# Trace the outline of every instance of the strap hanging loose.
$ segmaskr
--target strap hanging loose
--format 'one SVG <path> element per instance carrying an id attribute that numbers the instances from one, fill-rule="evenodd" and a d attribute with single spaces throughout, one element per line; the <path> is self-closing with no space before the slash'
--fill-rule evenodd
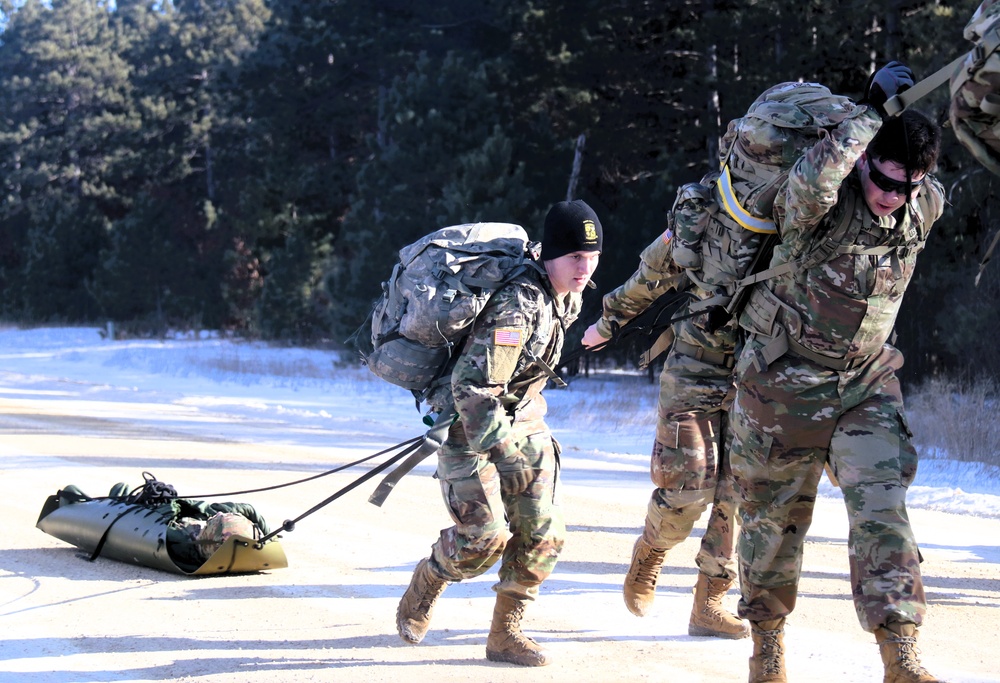
<path id="1" fill-rule="evenodd" d="M 650 348 L 641 354 L 638 363 L 638 367 L 642 370 L 646 370 L 652 362 L 669 349 L 674 340 L 675 335 L 672 328 L 666 328 L 660 335 Z"/>
<path id="2" fill-rule="evenodd" d="M 990 261 L 994 250 L 1000 242 L 1000 231 L 997 232 L 985 253 L 980 263 L 978 272 L 975 279 L 975 286 L 978 287 L 982 275 L 987 265 Z"/>
<path id="3" fill-rule="evenodd" d="M 369 498 L 369 502 L 380 507 L 399 481 L 420 462 L 440 449 L 447 437 L 448 432 L 457 417 L 456 411 L 452 408 L 439 414 L 432 428 L 428 430 L 418 448 L 381 481 L 379 485 Z"/>
<path id="4" fill-rule="evenodd" d="M 555 385 L 561 388 L 565 388 L 567 384 L 550 365 L 527 349 L 525 349 L 524 354 L 531 364 L 539 369 L 552 380 Z"/>

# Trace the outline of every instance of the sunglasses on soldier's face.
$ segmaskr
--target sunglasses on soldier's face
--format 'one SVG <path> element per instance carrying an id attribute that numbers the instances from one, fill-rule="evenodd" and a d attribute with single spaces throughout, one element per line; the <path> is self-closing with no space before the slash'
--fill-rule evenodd
<path id="1" fill-rule="evenodd" d="M 912 191 L 922 185 L 923 179 L 911 182 L 900 181 L 889 177 L 879 170 L 870 158 L 867 164 L 869 172 L 869 177 L 873 184 L 885 192 L 908 196 Z"/>

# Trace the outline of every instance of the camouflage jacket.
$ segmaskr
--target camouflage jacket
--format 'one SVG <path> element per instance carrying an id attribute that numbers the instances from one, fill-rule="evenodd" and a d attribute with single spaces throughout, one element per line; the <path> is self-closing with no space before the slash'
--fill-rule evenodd
<path id="1" fill-rule="evenodd" d="M 641 252 L 639 267 L 633 275 L 623 284 L 603 297 L 603 316 L 597 323 L 597 330 L 604 338 L 612 337 L 612 324 L 622 326 L 641 313 L 661 295 L 672 289 L 680 287 L 683 280 L 685 271 L 674 263 L 671 255 L 672 237 L 671 230 L 667 229 Z"/>
<path id="2" fill-rule="evenodd" d="M 451 388 L 455 407 L 471 448 L 478 452 L 489 452 L 501 457 L 518 452 L 517 436 L 526 436 L 525 430 L 540 424 L 546 410 L 545 402 L 540 393 L 550 376 L 535 358 L 554 370 L 560 358 L 566 331 L 579 315 L 582 301 L 578 293 L 559 298 L 552 292 L 546 276 L 531 271 L 514 280 L 496 293 L 476 320 L 473 330 L 452 371 Z"/>
<path id="3" fill-rule="evenodd" d="M 911 202 L 890 216 L 876 217 L 867 209 L 855 163 L 882 123 L 872 111 L 843 123 L 803 155 L 791 170 L 786 189 L 774 206 L 780 227 L 781 242 L 775 248 L 770 267 L 797 260 L 809 254 L 819 240 L 835 232 L 836 226 L 849 225 L 844 235 L 853 236 L 853 242 L 842 246 L 889 247 L 884 254 L 838 253 L 812 267 L 799 267 L 756 285 L 770 289 L 779 301 L 776 320 L 793 341 L 823 356 L 838 358 L 864 357 L 877 352 L 890 337 L 901 302 L 932 223 L 940 217 L 944 193 L 940 184 L 929 175 L 922 189 L 931 201 Z M 752 332 L 768 334 L 749 313 L 754 307 L 753 300 L 740 318 L 740 324 Z"/>
<path id="4" fill-rule="evenodd" d="M 671 290 L 686 288 L 700 300 L 709 299 L 717 293 L 714 289 L 704 289 L 687 281 L 685 275 L 688 271 L 678 265 L 673 258 L 672 250 L 676 244 L 668 229 L 642 252 L 638 269 L 626 282 L 604 296 L 602 317 L 597 321 L 597 331 L 605 338 L 611 338 L 613 325 L 623 326 L 650 306 L 657 298 Z M 736 323 L 732 321 L 717 329 L 710 329 L 708 314 L 674 323 L 670 331 L 675 339 L 688 345 L 723 354 L 733 354 L 737 345 L 738 331 Z M 683 204 L 677 209 L 682 211 L 693 207 Z M 679 317 L 686 308 L 674 313 Z"/>

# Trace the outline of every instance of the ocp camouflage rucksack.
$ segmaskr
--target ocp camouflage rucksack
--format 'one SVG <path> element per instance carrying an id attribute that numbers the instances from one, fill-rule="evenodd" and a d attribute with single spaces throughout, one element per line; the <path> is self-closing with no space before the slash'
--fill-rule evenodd
<path id="1" fill-rule="evenodd" d="M 951 98 L 949 116 L 951 124 L 960 143 L 968 149 L 978 161 L 993 173 L 1000 175 L 1000 55 L 996 51 L 1000 43 L 1000 3 L 989 0 L 982 3 L 965 28 L 964 37 L 976 44 L 974 49 L 969 52 L 951 78 Z"/>
<path id="2" fill-rule="evenodd" d="M 995 0 L 984 0 L 965 27 L 964 37 L 975 43 L 975 47 L 965 57 L 951 78 L 951 98 L 949 110 L 949 119 L 958 140 L 982 165 L 994 174 L 1000 175 L 1000 54 L 996 51 L 1000 45 L 1000 3 Z M 975 281 L 977 285 L 1000 240 L 999 230 L 983 253 Z"/>
<path id="3" fill-rule="evenodd" d="M 830 129 L 863 111 L 848 98 L 836 95 L 821 84 L 790 82 L 773 86 L 760 95 L 751 105 L 745 115 L 730 122 L 720 148 L 720 171 L 705 176 L 700 183 L 691 183 L 680 188 L 672 212 L 674 241 L 673 259 L 699 288 L 713 296 L 701 305 L 707 308 L 727 307 L 727 315 L 716 316 L 711 328 L 717 328 L 734 314 L 738 299 L 733 299 L 743 287 L 746 276 L 766 265 L 776 232 L 772 211 L 775 198 L 795 161 L 820 139 L 820 131 Z"/>
<path id="4" fill-rule="evenodd" d="M 827 87 L 817 83 L 785 82 L 767 89 L 751 104 L 745 115 L 730 122 L 723 138 L 720 154 L 722 173 L 720 190 L 726 210 L 738 221 L 745 221 L 747 229 L 774 232 L 772 211 L 775 198 L 790 169 L 803 153 L 818 142 L 822 131 L 830 131 L 846 120 L 860 115 L 864 110 L 847 97 L 833 94 Z"/>
<path id="5" fill-rule="evenodd" d="M 401 249 L 399 259 L 387 281 L 382 283 L 383 295 L 375 302 L 371 317 L 371 351 L 362 352 L 364 362 L 375 375 L 393 384 L 410 390 L 419 403 L 429 399 L 434 390 L 448 383 L 452 361 L 476 319 L 494 293 L 504 285 L 529 269 L 537 269 L 538 243 L 530 242 L 522 226 L 505 223 L 476 223 L 442 228 Z"/>

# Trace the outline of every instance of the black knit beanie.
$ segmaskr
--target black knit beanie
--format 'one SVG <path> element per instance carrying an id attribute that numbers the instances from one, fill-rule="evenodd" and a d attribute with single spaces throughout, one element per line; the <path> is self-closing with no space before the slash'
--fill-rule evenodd
<path id="1" fill-rule="evenodd" d="M 553 205 L 546 216 L 542 244 L 542 260 L 550 260 L 578 251 L 602 251 L 603 232 L 601 224 L 595 212 L 582 199 L 569 202 L 565 201 Z"/>

